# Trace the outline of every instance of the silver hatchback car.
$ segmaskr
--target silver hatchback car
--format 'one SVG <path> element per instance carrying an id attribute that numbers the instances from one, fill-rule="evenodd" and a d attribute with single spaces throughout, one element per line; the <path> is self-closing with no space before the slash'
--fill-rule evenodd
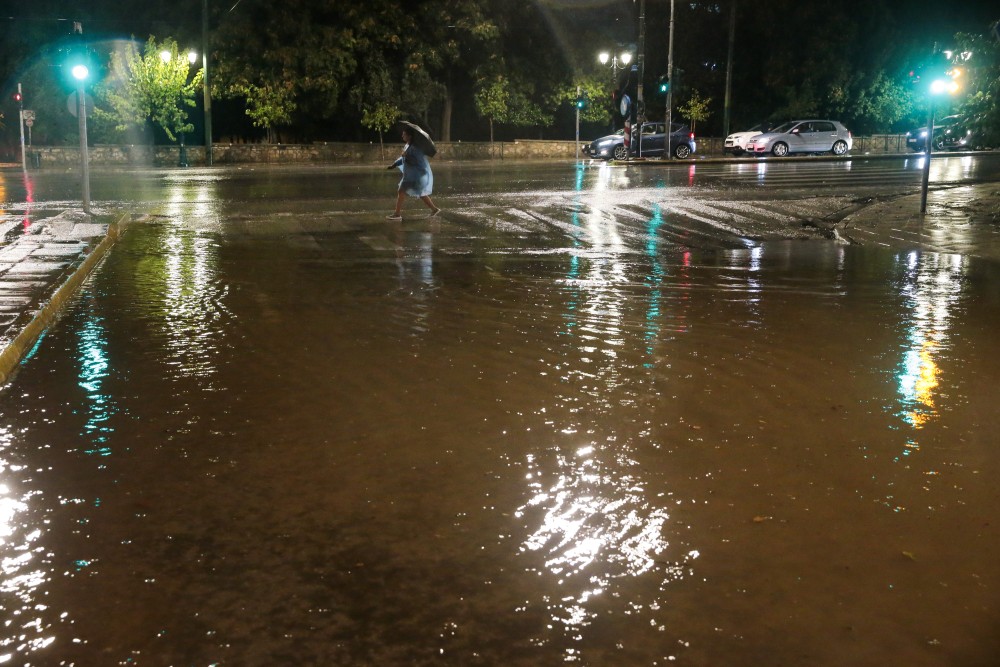
<path id="1" fill-rule="evenodd" d="M 853 138 L 850 131 L 839 122 L 827 120 L 800 120 L 789 122 L 779 126 L 766 133 L 750 138 L 746 145 L 746 153 L 753 155 L 771 154 L 780 158 L 793 153 L 831 153 L 835 155 L 844 155 L 849 152 L 853 144 Z"/>

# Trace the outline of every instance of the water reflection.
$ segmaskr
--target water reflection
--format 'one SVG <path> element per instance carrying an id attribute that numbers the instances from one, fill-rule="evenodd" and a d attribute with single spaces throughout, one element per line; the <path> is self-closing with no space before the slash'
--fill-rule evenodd
<path id="1" fill-rule="evenodd" d="M 439 223 L 433 223 L 431 231 L 424 232 L 420 231 L 404 232 L 401 225 L 397 225 L 393 231 L 395 250 L 398 288 L 399 292 L 408 296 L 406 311 L 412 319 L 409 328 L 414 336 L 424 334 L 429 330 L 429 322 L 431 314 L 430 296 L 437 287 L 434 272 L 434 236 L 439 229 Z"/>
<path id="2" fill-rule="evenodd" d="M 165 361 L 179 376 L 207 378 L 216 374 L 222 323 L 230 317 L 224 302 L 229 288 L 220 282 L 218 275 L 219 241 L 214 233 L 197 228 L 204 222 L 200 215 L 211 215 L 212 184 L 179 182 L 172 185 L 166 207 L 171 222 L 163 226 L 160 253 L 143 260 L 137 270 L 137 281 L 148 295 L 146 305 L 154 316 L 163 320 L 165 327 L 156 334 L 164 336 L 168 354 Z"/>
<path id="3" fill-rule="evenodd" d="M 906 256 L 901 292 L 909 309 L 906 344 L 897 372 L 900 401 L 898 416 L 915 431 L 922 429 L 931 420 L 937 416 L 936 395 L 940 381 L 939 354 L 948 347 L 952 313 L 962 294 L 962 284 L 968 269 L 968 260 L 960 255 L 932 254 L 923 255 L 913 252 Z M 914 436 L 908 444 L 904 456 L 909 455 L 918 445 Z"/>
<path id="4" fill-rule="evenodd" d="M 528 499 L 514 514 L 528 522 L 528 532 L 519 549 L 524 556 L 541 559 L 527 570 L 543 567 L 561 593 L 544 598 L 551 627 L 563 629 L 572 639 L 581 640 L 583 629 L 599 617 L 601 595 L 616 594 L 614 581 L 653 574 L 662 584 L 688 575 L 696 550 L 664 560 L 669 547 L 667 524 L 671 519 L 663 493 L 652 492 L 636 457 L 636 440 L 620 431 L 622 404 L 636 406 L 639 392 L 632 384 L 644 381 L 631 372 L 627 356 L 632 337 L 628 304 L 635 303 L 637 289 L 645 305 L 642 332 L 642 367 L 651 374 L 657 365 L 665 318 L 671 317 L 664 299 L 664 283 L 668 278 L 661 228 L 665 224 L 663 210 L 657 205 L 645 225 L 645 251 L 639 264 L 624 239 L 614 209 L 595 197 L 589 209 L 574 206 L 572 245 L 564 280 L 565 349 L 553 369 L 562 390 L 554 397 L 554 405 L 539 410 L 547 415 L 566 415 L 546 422 L 575 445 L 553 447 L 548 451 L 526 455 Z M 605 189 L 617 171 L 602 165 L 596 189 Z M 648 602 L 629 601 L 632 614 L 644 607 L 655 611 L 660 604 L 656 596 Z M 564 661 L 579 661 L 580 652 L 568 646 L 564 651 Z"/>
<path id="5" fill-rule="evenodd" d="M 106 456 L 112 452 L 108 444 L 109 434 L 114 431 L 108 420 L 118 411 L 113 397 L 106 392 L 103 385 L 109 373 L 108 342 L 103 320 L 96 312 L 96 305 L 92 299 L 87 302 L 87 314 L 78 334 L 77 349 L 77 358 L 80 366 L 78 384 L 85 392 L 86 420 L 83 427 L 83 434 L 86 444 L 85 453 Z"/>
<path id="6" fill-rule="evenodd" d="M 11 474 L 23 470 L 23 466 L 12 463 L 7 457 L 7 450 L 12 449 L 13 435 L 7 428 L 0 428 L 0 607 L 3 611 L 4 629 L 0 639 L 0 663 L 10 663 L 16 654 L 24 655 L 43 649 L 56 640 L 41 615 L 47 608 L 40 591 L 41 586 L 47 581 L 47 576 L 40 563 L 45 549 L 37 544 L 42 534 L 40 530 L 24 520 L 30 498 L 40 491 L 18 491 L 19 483 Z"/>

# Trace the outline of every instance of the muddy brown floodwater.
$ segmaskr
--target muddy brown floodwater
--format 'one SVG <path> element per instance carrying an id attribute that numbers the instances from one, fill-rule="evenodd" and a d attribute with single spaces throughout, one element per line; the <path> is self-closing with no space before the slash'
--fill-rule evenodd
<path id="1" fill-rule="evenodd" d="M 627 203 L 612 198 L 593 174 L 537 177 L 515 197 L 474 192 L 485 179 L 456 168 L 440 179 L 441 221 L 420 218 L 413 203 L 403 224 L 383 221 L 394 185 L 380 174 L 176 172 L 144 190 L 153 217 L 132 227 L 0 396 L 0 662 L 21 665 L 438 665 L 941 666 L 995 666 L 1000 652 L 1000 461 L 996 431 L 1000 270 L 996 262 L 960 255 L 849 245 L 819 238 L 754 240 L 733 233 L 734 217 L 759 214 L 760 206 L 732 204 L 723 231 L 709 235 L 699 197 L 719 199 L 718 188 L 633 182 Z"/>

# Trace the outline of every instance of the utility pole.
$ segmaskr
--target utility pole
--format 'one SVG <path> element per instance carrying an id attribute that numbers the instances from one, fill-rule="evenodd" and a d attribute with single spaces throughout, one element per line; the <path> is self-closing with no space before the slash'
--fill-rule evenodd
<path id="1" fill-rule="evenodd" d="M 674 30 L 674 20 L 675 0 L 671 0 L 670 5 L 669 35 L 668 42 L 668 58 L 667 75 L 668 87 L 666 99 L 665 128 L 667 137 L 665 151 L 668 156 L 668 160 L 673 160 L 673 152 L 670 148 L 670 137 L 672 133 L 672 98 L 674 85 L 673 80 L 673 52 Z"/>
<path id="2" fill-rule="evenodd" d="M 726 73 L 726 81 L 724 107 L 723 132 L 723 137 L 729 136 L 730 130 L 731 88 L 736 20 L 737 4 L 737 0 L 732 0 L 730 19 L 728 43 L 728 51 Z"/>
<path id="3" fill-rule="evenodd" d="M 642 128 L 645 121 L 645 108 L 643 91 L 644 69 L 645 33 L 645 0 L 639 0 L 639 31 L 637 61 L 638 75 L 636 112 L 637 110 L 637 123 L 639 130 L 638 153 L 641 158 L 642 146 Z"/>
<path id="4" fill-rule="evenodd" d="M 203 75 L 204 119 L 205 145 L 205 158 L 207 166 L 212 166 L 213 162 L 212 147 L 212 119 L 209 71 L 208 17 L 208 0 L 202 0 L 202 41 Z"/>
<path id="5" fill-rule="evenodd" d="M 18 81 L 16 99 L 18 103 L 18 111 L 20 134 L 20 143 L 22 162 L 22 170 L 26 171 L 25 135 L 24 132 L 24 117 L 23 104 L 22 85 Z"/>

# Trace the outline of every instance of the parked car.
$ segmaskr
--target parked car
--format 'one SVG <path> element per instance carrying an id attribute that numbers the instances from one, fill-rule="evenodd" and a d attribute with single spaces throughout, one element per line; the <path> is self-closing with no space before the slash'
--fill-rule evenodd
<path id="1" fill-rule="evenodd" d="M 770 130 L 774 125 L 771 123 L 760 123 L 743 132 L 732 133 L 726 137 L 723 149 L 724 154 L 730 154 L 739 156 L 746 152 L 746 144 L 748 140 Z"/>
<path id="2" fill-rule="evenodd" d="M 853 138 L 849 130 L 838 121 L 822 120 L 798 120 L 786 123 L 767 132 L 749 139 L 746 145 L 746 152 L 756 155 L 770 154 L 779 157 L 794 153 L 814 153 L 829 152 L 835 155 L 845 155 L 853 146 Z"/>
<path id="3" fill-rule="evenodd" d="M 933 150 L 956 150 L 977 148 L 977 144 L 974 133 L 963 124 L 959 115 L 952 115 L 940 119 L 934 123 Z M 925 126 L 906 132 L 907 147 L 914 152 L 923 152 L 926 148 L 927 127 Z"/>
<path id="4" fill-rule="evenodd" d="M 665 122 L 649 122 L 642 125 L 641 137 L 634 131 L 631 140 L 631 151 L 627 151 L 624 145 L 624 130 L 619 130 L 613 134 L 596 139 L 583 147 L 583 152 L 593 158 L 604 159 L 625 159 L 630 156 L 635 157 L 663 156 L 666 143 Z M 678 123 L 672 123 L 669 146 L 674 157 L 681 159 L 687 158 L 697 150 L 694 134 L 690 132 L 688 126 Z"/>

